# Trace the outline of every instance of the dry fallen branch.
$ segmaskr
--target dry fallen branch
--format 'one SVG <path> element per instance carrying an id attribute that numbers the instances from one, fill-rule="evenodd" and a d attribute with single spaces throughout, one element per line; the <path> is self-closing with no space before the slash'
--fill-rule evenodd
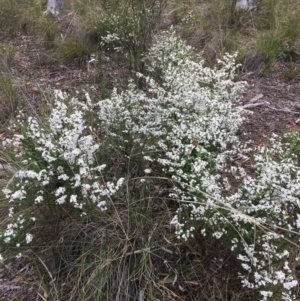
<path id="1" fill-rule="evenodd" d="M 300 114 L 300 111 L 294 111 L 287 109 L 280 109 L 268 106 L 267 107 L 269 108 L 276 111 L 295 114 Z"/>
<path id="2" fill-rule="evenodd" d="M 262 102 L 258 103 L 250 103 L 240 106 L 234 108 L 234 110 L 237 110 L 248 109 L 264 105 L 267 103 L 265 102 Z"/>
<path id="3" fill-rule="evenodd" d="M 268 103 L 266 102 L 261 102 L 259 103 L 248 103 L 244 105 L 235 107 L 233 110 L 236 111 L 236 110 L 249 109 L 261 106 L 266 105 L 266 107 L 272 110 L 282 112 L 294 114 L 300 114 L 300 111 L 295 111 L 288 109 L 275 108 L 275 107 L 268 106 Z M 300 117 L 296 122 L 296 123 L 300 122 Z"/>

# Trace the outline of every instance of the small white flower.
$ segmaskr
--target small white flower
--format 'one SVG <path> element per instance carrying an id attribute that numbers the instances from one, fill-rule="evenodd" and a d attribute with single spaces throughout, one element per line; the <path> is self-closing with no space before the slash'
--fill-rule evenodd
<path id="1" fill-rule="evenodd" d="M 4 242 L 8 244 L 9 242 L 10 244 L 11 238 L 10 236 L 9 236 L 5 238 L 4 241 Z"/>
<path id="2" fill-rule="evenodd" d="M 33 235 L 29 233 L 27 233 L 26 236 L 26 243 L 29 244 L 33 239 Z"/>
<path id="3" fill-rule="evenodd" d="M 106 211 L 107 209 L 106 204 L 107 206 L 106 201 L 100 201 L 97 205 L 97 207 L 99 207 L 101 211 Z"/>
<path id="4" fill-rule="evenodd" d="M 219 231 L 215 232 L 213 234 L 214 238 L 215 236 L 218 240 L 219 239 L 223 236 L 223 232 Z"/>
<path id="5" fill-rule="evenodd" d="M 61 198 L 56 199 L 56 203 L 60 205 L 64 204 L 66 200 L 67 196 L 68 195 L 64 195 L 60 197 Z"/>
<path id="6" fill-rule="evenodd" d="M 36 203 L 34 204 L 40 204 L 43 200 L 43 196 L 40 196 L 36 197 L 34 202 Z"/>
<path id="7" fill-rule="evenodd" d="M 55 196 L 57 197 L 65 193 L 66 189 L 63 187 L 59 187 L 55 192 Z"/>
<path id="8" fill-rule="evenodd" d="M 117 182 L 117 186 L 116 184 L 117 188 L 118 190 L 123 184 L 125 179 L 124 178 L 120 178 Z"/>
<path id="9" fill-rule="evenodd" d="M 298 286 L 298 282 L 297 280 L 293 280 L 289 282 L 285 282 L 283 285 L 285 289 L 290 290 L 295 287 Z"/>
<path id="10" fill-rule="evenodd" d="M 276 271 L 275 274 L 276 280 L 277 278 L 280 282 L 284 282 L 283 281 L 286 277 L 285 273 L 284 273 L 281 271 Z"/>
<path id="11" fill-rule="evenodd" d="M 297 213 L 297 217 L 296 224 L 298 229 L 300 229 L 300 215 L 298 214 Z"/>
<path id="12" fill-rule="evenodd" d="M 15 208 L 14 207 L 10 207 L 9 210 L 8 216 L 11 217 L 15 214 L 14 213 Z"/>

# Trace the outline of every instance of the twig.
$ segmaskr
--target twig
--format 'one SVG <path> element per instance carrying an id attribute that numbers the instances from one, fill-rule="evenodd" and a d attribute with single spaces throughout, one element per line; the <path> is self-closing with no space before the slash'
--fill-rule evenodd
<path id="1" fill-rule="evenodd" d="M 162 250 L 170 254 L 173 254 L 173 251 L 164 247 L 161 247 Z"/>
<path id="2" fill-rule="evenodd" d="M 283 112 L 296 114 L 300 114 L 300 111 L 294 111 L 287 109 L 278 109 L 273 107 L 267 106 L 269 108 L 273 110 Z"/>
<path id="3" fill-rule="evenodd" d="M 250 103 L 240 106 L 234 108 L 233 110 L 249 109 L 260 106 L 265 105 L 267 105 L 267 108 L 277 111 L 282 112 L 296 114 L 300 114 L 300 111 L 294 111 L 287 109 L 282 109 L 269 106 L 268 106 L 266 102 L 261 102 L 259 103 Z M 295 122 L 300 122 L 300 119 L 299 119 Z"/>
<path id="4" fill-rule="evenodd" d="M 10 290 L 21 289 L 22 287 L 23 286 L 11 285 L 0 285 L 0 289 L 5 289 Z"/>
<path id="5" fill-rule="evenodd" d="M 258 103 L 250 103 L 240 106 L 234 108 L 234 110 L 247 109 L 248 109 L 264 105 L 266 104 L 265 102 L 262 102 Z"/>
<path id="6" fill-rule="evenodd" d="M 149 248 L 145 248 L 143 249 L 137 250 L 132 253 L 135 254 L 139 254 L 143 252 L 150 252 L 151 249 Z"/>

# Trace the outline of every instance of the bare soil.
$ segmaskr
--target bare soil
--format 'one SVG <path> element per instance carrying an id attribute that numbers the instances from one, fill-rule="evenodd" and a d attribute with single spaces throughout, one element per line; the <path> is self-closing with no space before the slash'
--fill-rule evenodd
<path id="1" fill-rule="evenodd" d="M 292 79 L 287 78 L 287 74 L 292 70 L 296 70 L 300 65 L 300 61 L 291 63 L 283 62 L 277 63 L 269 73 L 263 76 L 255 75 L 243 75 L 242 78 L 248 82 L 248 89 L 243 93 L 242 104 L 255 104 L 264 103 L 256 107 L 249 109 L 254 113 L 249 115 L 243 127 L 244 133 L 243 141 L 251 141 L 253 146 L 257 146 L 263 143 L 274 134 L 280 135 L 286 132 L 300 130 L 300 120 L 300 76 Z"/>

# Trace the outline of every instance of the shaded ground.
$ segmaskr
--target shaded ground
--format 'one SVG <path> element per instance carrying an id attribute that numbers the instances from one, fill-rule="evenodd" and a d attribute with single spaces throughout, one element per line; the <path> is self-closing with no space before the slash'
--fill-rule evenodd
<path id="1" fill-rule="evenodd" d="M 22 97 L 26 98 L 29 105 L 39 107 L 41 102 L 47 102 L 47 93 L 54 89 L 61 89 L 73 95 L 78 91 L 85 90 L 98 99 L 102 98 L 114 85 L 122 89 L 126 86 L 126 79 L 132 77 L 132 73 L 128 68 L 128 64 L 120 57 L 117 62 L 113 62 L 108 54 L 103 54 L 99 63 L 87 63 L 92 58 L 86 57 L 83 62 L 75 59 L 71 62 L 66 62 L 54 54 L 54 49 L 49 47 L 45 42 L 33 36 L 22 35 L 14 42 L 17 51 L 11 67 L 12 75 Z M 241 138 L 245 141 L 251 140 L 253 146 L 261 145 L 274 133 L 279 135 L 287 131 L 300 131 L 300 123 L 295 123 L 300 117 L 300 76 L 290 76 L 291 72 L 300 67 L 300 62 L 292 63 L 278 63 L 270 73 L 263 76 L 252 74 L 241 74 L 241 79 L 246 80 L 250 87 L 244 92 L 241 105 L 252 104 L 261 104 L 249 109 L 254 113 L 248 116 L 243 128 L 244 134 Z M 9 296 L 10 300 L 29 300 L 34 292 L 22 277 L 18 276 L 17 271 L 21 271 L 27 275 L 29 282 L 37 279 L 29 265 L 21 264 L 17 261 L 0 268 L 0 296 Z M 0 141 L 5 136 L 6 132 L 7 121 L 0 120 Z M 4 178 L 6 174 L 0 171 L 0 177 Z M 217 272 L 224 268 L 223 267 L 215 268 Z M 27 294 L 23 294 L 25 287 Z"/>
<path id="2" fill-rule="evenodd" d="M 244 76 L 243 79 L 247 81 L 249 85 L 243 96 L 242 104 L 252 104 L 265 103 L 257 107 L 249 108 L 253 113 L 247 119 L 244 126 L 244 137 L 245 141 L 251 140 L 255 146 L 265 142 L 273 133 L 279 135 L 289 131 L 296 131 L 300 130 L 300 123 L 296 121 L 300 118 L 300 76 L 293 79 L 288 79 L 286 74 L 288 74 L 291 70 L 299 68 L 300 62 L 294 63 L 278 63 L 270 73 L 262 77 L 256 75 Z"/>

